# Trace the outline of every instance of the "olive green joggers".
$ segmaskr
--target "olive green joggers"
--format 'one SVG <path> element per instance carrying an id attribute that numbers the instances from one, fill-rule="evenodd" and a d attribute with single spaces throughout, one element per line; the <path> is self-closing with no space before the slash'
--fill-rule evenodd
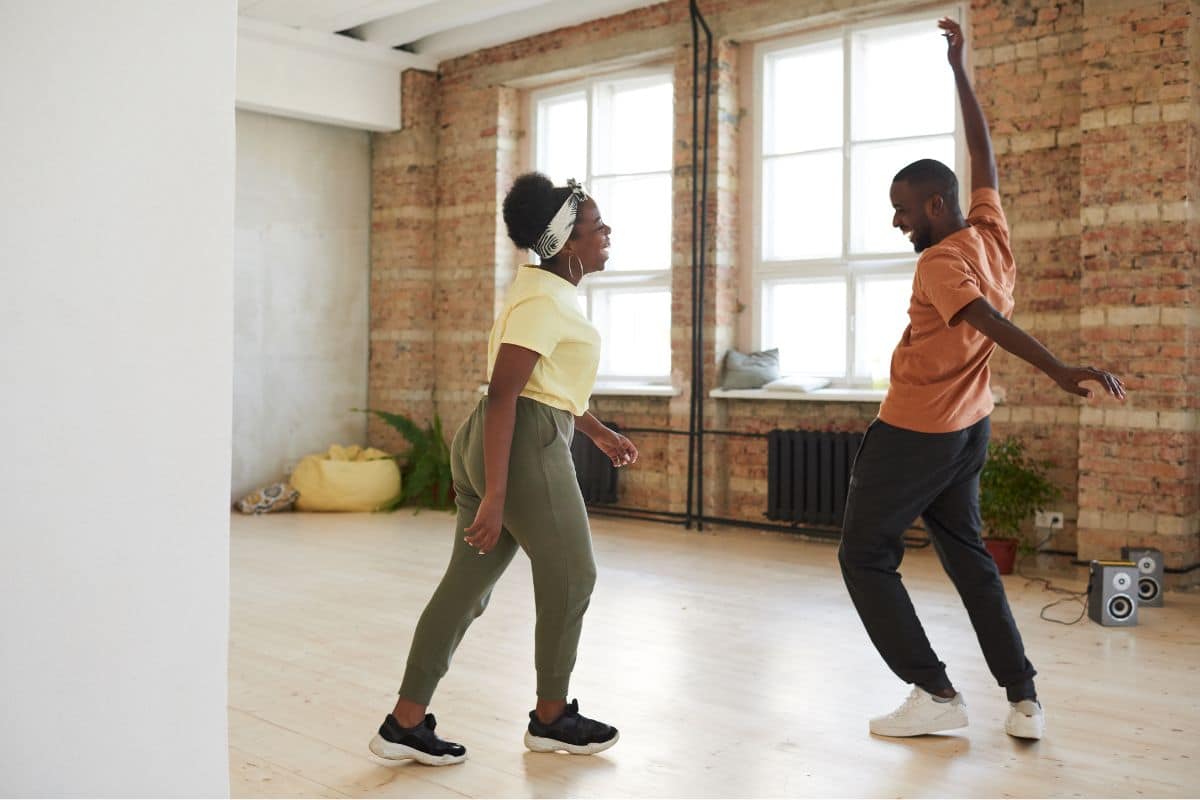
<path id="1" fill-rule="evenodd" d="M 485 490 L 483 440 L 486 397 L 457 431 L 451 446 L 452 471 L 458 513 L 450 565 L 417 623 L 400 692 L 401 697 L 427 706 L 468 626 L 485 611 L 494 586 L 520 547 L 531 562 L 536 610 L 535 653 L 538 698 L 549 700 L 565 699 L 585 613 L 595 581 L 596 573 L 586 508 L 579 489 L 570 450 L 574 427 L 574 415 L 521 396 L 517 402 L 502 532 L 494 550 L 482 556 L 464 541 L 464 529 L 472 524 Z"/>

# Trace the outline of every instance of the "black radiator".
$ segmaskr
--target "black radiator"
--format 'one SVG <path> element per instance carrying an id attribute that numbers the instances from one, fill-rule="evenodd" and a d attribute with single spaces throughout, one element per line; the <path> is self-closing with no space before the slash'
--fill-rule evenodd
<path id="1" fill-rule="evenodd" d="M 618 471 L 607 456 L 585 435 L 576 430 L 571 447 L 576 475 L 584 501 L 588 504 L 615 504 L 617 500 Z M 610 422 L 603 423 L 615 431 L 619 431 L 619 427 Z"/>
<path id="2" fill-rule="evenodd" d="M 852 463 L 863 437 L 863 433 L 855 433 L 791 430 L 773 430 L 768 435 L 768 519 L 792 522 L 841 526 Z"/>

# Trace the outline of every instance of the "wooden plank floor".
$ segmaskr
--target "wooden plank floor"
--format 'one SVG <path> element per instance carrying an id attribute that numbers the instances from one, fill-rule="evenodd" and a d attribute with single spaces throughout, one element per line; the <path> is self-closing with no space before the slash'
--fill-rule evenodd
<path id="1" fill-rule="evenodd" d="M 621 728 L 619 745 L 595 758 L 526 753 L 521 738 L 534 693 L 532 592 L 527 560 L 520 554 L 498 586 L 488 612 L 471 628 L 431 707 L 439 718 L 439 732 L 468 746 L 470 758 L 464 765 L 442 768 L 384 764 L 368 754 L 366 743 L 393 703 L 415 621 L 444 568 L 452 538 L 451 518 L 446 514 L 394 515 L 280 515 L 233 519 L 230 675 L 230 764 L 234 797 L 550 797 L 573 796 L 680 797 L 851 796 L 862 797 L 1197 796 L 1200 782 L 1200 593 L 1170 593 L 1163 609 L 1143 609 L 1136 629 L 1106 629 L 1087 622 L 1067 627 L 1039 620 L 1040 607 L 1058 597 L 1018 577 L 1005 579 L 1047 709 L 1048 736 L 1039 743 L 1021 743 L 1003 734 L 1004 696 L 988 674 L 964 611 L 931 550 L 910 550 L 903 571 L 928 633 L 969 707 L 971 727 L 951 735 L 897 741 L 869 736 L 866 719 L 898 705 L 908 690 L 886 670 L 867 639 L 841 582 L 833 546 L 780 535 L 728 529 L 700 534 L 672 526 L 599 518 L 592 521 L 599 574 L 571 690 L 585 712 Z"/>

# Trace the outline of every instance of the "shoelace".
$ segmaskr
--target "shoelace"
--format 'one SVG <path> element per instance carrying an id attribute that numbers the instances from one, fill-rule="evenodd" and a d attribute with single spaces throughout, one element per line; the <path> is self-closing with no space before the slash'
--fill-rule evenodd
<path id="1" fill-rule="evenodd" d="M 921 700 L 921 695 L 917 689 L 914 689 L 909 696 L 899 708 L 887 715 L 888 719 L 896 718 L 900 716 L 905 712 L 918 704 Z"/>

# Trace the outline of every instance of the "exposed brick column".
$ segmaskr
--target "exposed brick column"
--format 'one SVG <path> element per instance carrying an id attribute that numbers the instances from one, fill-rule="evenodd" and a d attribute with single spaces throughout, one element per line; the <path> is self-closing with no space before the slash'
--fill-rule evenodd
<path id="1" fill-rule="evenodd" d="M 502 169 L 506 175 L 514 169 L 503 147 L 515 137 L 515 126 L 509 116 L 512 91 L 491 85 L 477 85 L 475 72 L 442 67 L 438 144 L 438 217 L 434 298 L 436 332 L 435 365 L 436 408 L 450 434 L 478 401 L 478 388 L 486 379 L 487 340 L 494 317 L 498 275 L 508 276 L 514 257 L 512 245 L 504 244 L 502 256 L 498 245 L 503 234 L 498 199 L 507 188 L 498 184 Z"/>
<path id="2" fill-rule="evenodd" d="M 1079 358 L 1080 263 L 1079 240 L 1080 130 L 1079 126 L 1083 5 L 1081 1 L 1021 0 L 999 3 L 989 0 L 973 0 L 968 19 L 975 88 L 989 120 L 996 155 L 1002 200 L 1009 220 L 1018 272 L 1014 321 L 1068 362 Z M 1075 550 L 1079 401 L 1062 391 L 1037 370 L 1001 350 L 992 360 L 993 386 L 1005 398 L 993 414 L 994 438 L 1017 435 L 1033 457 L 1055 463 L 1049 477 L 1065 494 L 1055 507 L 1067 513 L 1067 528 L 1049 544 L 1056 549 Z"/>
<path id="3" fill-rule="evenodd" d="M 710 112 L 708 190 L 703 359 L 706 428 L 719 427 L 724 416 L 715 402 L 707 399 L 707 392 L 719 384 L 721 359 L 734 340 L 737 310 L 738 138 L 739 105 L 737 72 L 739 48 L 735 41 L 714 41 Z M 673 193 L 676 212 L 673 239 L 672 374 L 675 383 L 684 393 L 670 402 L 670 427 L 686 431 L 689 419 L 689 390 L 692 370 L 690 361 L 692 328 L 691 304 L 692 178 L 692 50 L 690 45 L 677 49 L 675 63 L 675 146 Z M 705 441 L 705 513 L 728 514 L 727 497 L 730 443 L 709 436 Z M 673 437 L 668 446 L 670 509 L 681 510 L 685 507 L 688 443 L 686 437 Z"/>
<path id="4" fill-rule="evenodd" d="M 369 403 L 372 408 L 403 413 L 421 421 L 430 419 L 433 411 L 434 316 L 433 299 L 434 252 L 437 204 L 437 113 L 439 93 L 436 74 L 409 69 L 402 76 L 403 130 L 372 136 L 372 220 L 371 247 Z M 367 435 L 370 444 L 392 452 L 403 451 L 408 445 L 393 429 L 372 418 Z"/>
<path id="5" fill-rule="evenodd" d="M 1131 395 L 1124 407 L 1109 403 L 1091 404 L 1081 413 L 1079 557 L 1114 557 L 1122 544 L 1145 544 L 1163 549 L 1168 567 L 1200 560 L 1200 447 L 1200 382 L 1197 375 L 1197 321 L 1195 283 L 1200 245 L 1194 208 L 1198 198 L 1197 131 L 1197 4 L 1192 0 L 1149 2 L 1145 0 L 1088 0 L 1083 20 L 1082 143 L 1081 217 L 1082 231 L 1081 327 L 1085 359 L 1124 373 Z"/>

